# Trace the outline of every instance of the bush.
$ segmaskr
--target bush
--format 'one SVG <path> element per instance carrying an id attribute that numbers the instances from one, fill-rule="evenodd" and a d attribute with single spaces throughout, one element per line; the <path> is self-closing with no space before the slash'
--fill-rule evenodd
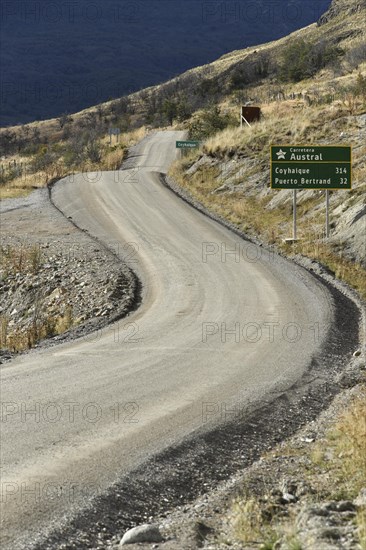
<path id="1" fill-rule="evenodd" d="M 94 163 L 98 163 L 101 161 L 102 157 L 102 150 L 100 145 L 97 141 L 93 140 L 87 145 L 86 149 L 86 153 L 87 157 L 90 161 Z"/>
<path id="2" fill-rule="evenodd" d="M 212 98 L 211 99 L 215 98 L 218 94 L 218 87 L 217 82 L 212 79 L 204 79 L 203 81 L 198 84 L 196 88 L 196 92 L 200 97 L 205 99 L 208 97 Z"/>
<path id="3" fill-rule="evenodd" d="M 15 153 L 19 151 L 19 146 L 18 139 L 16 133 L 9 130 L 6 130 L 0 134 L 0 148 L 3 155 L 7 156 Z"/>
<path id="4" fill-rule="evenodd" d="M 57 160 L 57 155 L 53 152 L 46 146 L 40 147 L 38 153 L 34 157 L 31 163 L 31 167 L 33 172 L 37 172 L 43 170 L 44 170 Z"/>
<path id="5" fill-rule="evenodd" d="M 0 174 L 0 186 L 6 185 L 7 184 L 11 181 L 15 179 L 19 174 L 17 170 L 13 168 L 9 171 L 1 171 Z"/>
<path id="6" fill-rule="evenodd" d="M 212 106 L 198 115 L 189 125 L 189 133 L 192 138 L 199 139 L 205 139 L 228 127 L 228 126 L 235 125 L 237 122 L 231 115 L 222 115 L 218 106 Z"/>
<path id="7" fill-rule="evenodd" d="M 127 114 L 129 109 L 130 101 L 128 97 L 122 97 L 119 99 L 114 101 L 111 107 L 111 113 L 118 117 L 119 116 Z"/>
<path id="8" fill-rule="evenodd" d="M 355 90 L 355 95 L 359 97 L 360 96 L 365 102 L 366 100 L 366 77 L 360 73 L 359 72 L 356 82 L 354 92 Z"/>
<path id="9" fill-rule="evenodd" d="M 188 119 L 192 114 L 192 108 L 191 106 L 185 97 L 182 97 L 179 101 L 177 105 L 177 121 L 182 122 Z"/>
<path id="10" fill-rule="evenodd" d="M 177 114 L 177 103 L 175 100 L 171 99 L 165 99 L 162 106 L 162 113 L 170 125 L 172 125 L 175 118 L 176 118 Z"/>
<path id="11" fill-rule="evenodd" d="M 280 79 L 285 82 L 298 82 L 314 75 L 318 71 L 326 66 L 331 64 L 339 58 L 344 53 L 342 49 L 329 43 L 323 42 L 315 44 L 299 39 L 290 43 L 284 54 L 280 65 L 279 74 Z"/>
<path id="12" fill-rule="evenodd" d="M 175 120 L 181 122 L 189 118 L 192 114 L 192 110 L 185 96 L 182 97 L 166 98 L 160 105 L 158 101 L 155 107 L 155 113 L 158 119 L 162 117 L 164 121 L 169 123 L 171 126 Z M 150 106 L 148 122 L 153 122 L 156 117 L 154 117 Z"/>
<path id="13" fill-rule="evenodd" d="M 66 125 L 71 124 L 71 123 L 73 120 L 71 116 L 66 113 L 64 113 L 59 117 L 58 121 L 61 129 L 63 129 Z"/>
<path id="14" fill-rule="evenodd" d="M 362 41 L 346 52 L 345 58 L 351 69 L 357 69 L 360 64 L 366 61 L 366 42 Z"/>
<path id="15" fill-rule="evenodd" d="M 231 77 L 230 86 L 232 90 L 236 90 L 240 89 L 244 86 L 257 82 L 269 75 L 271 62 L 269 55 L 265 53 L 254 54 L 247 59 L 244 63 L 234 69 Z M 271 71 L 275 71 L 275 67 L 272 67 Z"/>

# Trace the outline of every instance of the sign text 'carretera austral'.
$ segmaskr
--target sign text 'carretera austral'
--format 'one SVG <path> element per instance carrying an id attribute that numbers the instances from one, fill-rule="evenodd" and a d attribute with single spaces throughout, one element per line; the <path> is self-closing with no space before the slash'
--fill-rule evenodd
<path id="1" fill-rule="evenodd" d="M 273 145 L 271 148 L 271 167 L 270 171 L 271 179 L 271 188 L 276 189 L 351 189 L 352 177 L 352 152 L 350 146 L 319 146 L 313 145 L 285 146 Z"/>

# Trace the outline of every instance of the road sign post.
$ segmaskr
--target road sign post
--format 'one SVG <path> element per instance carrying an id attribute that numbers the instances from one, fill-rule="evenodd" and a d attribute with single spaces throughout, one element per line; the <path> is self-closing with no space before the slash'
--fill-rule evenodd
<path id="1" fill-rule="evenodd" d="M 326 190 L 326 222 L 325 232 L 327 239 L 330 233 L 329 226 L 329 190 L 342 189 L 348 190 L 352 189 L 352 152 L 350 146 L 338 146 L 296 145 L 290 146 L 286 145 L 272 145 L 271 149 L 270 164 L 270 185 L 272 189 L 294 189 L 293 205 L 294 217 L 294 239 L 296 239 L 296 190 L 301 189 Z"/>
<path id="2" fill-rule="evenodd" d="M 181 152 L 181 156 L 182 156 L 184 151 L 186 150 L 190 150 L 198 148 L 200 146 L 200 142 L 196 140 L 179 140 L 181 141 L 176 141 L 176 148 L 180 150 Z"/>
<path id="3" fill-rule="evenodd" d="M 112 135 L 115 135 L 117 143 L 119 143 L 119 138 L 121 131 L 119 128 L 109 128 L 108 132 L 110 137 L 110 147 L 112 144 Z"/>
<path id="4" fill-rule="evenodd" d="M 326 238 L 329 238 L 330 231 L 329 224 L 329 190 L 326 190 L 326 229 Z"/>

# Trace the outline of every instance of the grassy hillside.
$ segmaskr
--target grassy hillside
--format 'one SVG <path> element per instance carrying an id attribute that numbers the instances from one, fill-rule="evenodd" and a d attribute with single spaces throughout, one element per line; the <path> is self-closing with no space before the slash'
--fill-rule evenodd
<path id="1" fill-rule="evenodd" d="M 339 277 L 345 280 L 366 297 L 365 269 L 366 263 L 366 218 L 365 191 L 366 169 L 365 159 L 366 147 L 366 39 L 363 25 L 366 15 L 366 4 L 348 1 L 344 3 L 336 2 L 317 25 L 312 25 L 282 40 L 225 56 L 212 65 L 211 79 L 219 93 L 214 107 L 200 110 L 181 124 L 193 138 L 203 140 L 200 149 L 175 164 L 170 173 L 193 197 L 233 223 L 244 232 L 254 235 L 292 255 L 301 253 L 323 262 Z M 331 191 L 331 239 L 325 242 L 325 214 L 324 191 L 299 191 L 298 196 L 299 211 L 298 222 L 299 241 L 293 245 L 285 244 L 283 239 L 292 235 L 292 191 L 273 191 L 269 187 L 269 146 L 276 143 L 345 144 L 353 146 L 353 191 Z M 262 112 L 261 122 L 239 128 L 239 105 L 244 103 L 260 105 Z M 195 72 L 202 75 L 202 67 Z"/>

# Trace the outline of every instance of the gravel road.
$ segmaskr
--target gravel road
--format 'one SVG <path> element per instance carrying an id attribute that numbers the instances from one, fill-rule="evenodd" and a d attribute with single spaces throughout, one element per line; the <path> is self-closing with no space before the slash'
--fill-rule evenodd
<path id="1" fill-rule="evenodd" d="M 147 461 L 193 437 L 215 434 L 220 446 L 220 426 L 233 420 L 233 409 L 245 416 L 259 406 L 268 405 L 285 391 L 296 386 L 323 353 L 335 365 L 331 354 L 350 353 L 354 342 L 347 335 L 347 346 L 340 339 L 340 326 L 335 328 L 334 322 L 344 324 L 357 335 L 356 311 L 344 303 L 344 316 L 340 317 L 334 293 L 304 269 L 243 239 L 191 207 L 160 182 L 159 173 L 165 173 L 176 155 L 175 142 L 183 134 L 169 131 L 154 134 L 141 142 L 121 171 L 98 174 L 83 174 L 62 180 L 52 190 L 52 201 L 74 224 L 107 245 L 111 240 L 132 251 L 124 260 L 141 280 L 141 307 L 129 315 L 127 323 L 113 325 L 88 337 L 19 357 L 2 367 L 1 378 L 3 404 L 2 429 L 2 519 L 4 523 L 2 548 L 30 548 L 38 541 L 41 548 L 59 548 L 55 540 L 47 546 L 39 542 L 44 536 L 87 508 L 92 498 L 103 494 L 122 478 L 128 478 L 133 488 L 133 472 L 142 472 Z M 79 548 L 89 546 L 79 541 Z"/>

